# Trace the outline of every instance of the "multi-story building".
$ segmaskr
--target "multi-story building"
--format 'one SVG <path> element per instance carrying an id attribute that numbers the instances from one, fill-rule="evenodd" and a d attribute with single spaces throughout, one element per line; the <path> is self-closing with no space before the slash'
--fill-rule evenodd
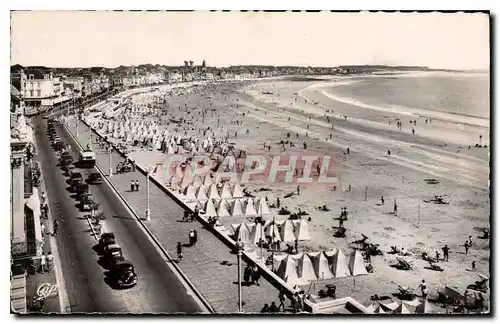
<path id="1" fill-rule="evenodd" d="M 82 77 L 66 77 L 63 79 L 64 93 L 65 95 L 69 95 L 69 96 L 78 98 L 83 96 L 85 79 Z"/>
<path id="2" fill-rule="evenodd" d="M 43 250 L 43 237 L 41 227 L 41 206 L 38 194 L 39 174 L 39 167 L 33 160 L 35 152 L 32 128 L 28 124 L 23 114 L 24 104 L 21 97 L 20 103 L 12 103 L 16 108 L 15 112 L 11 114 L 11 136 L 10 140 L 11 152 L 10 157 L 11 185 L 10 189 L 11 197 L 11 292 L 11 308 L 17 312 L 26 312 L 26 270 L 30 265 L 36 268 Z"/>
<path id="3" fill-rule="evenodd" d="M 28 110 L 35 109 L 49 109 L 52 107 L 70 99 L 70 98 L 63 95 L 64 89 L 63 83 L 59 77 L 55 77 L 52 72 L 43 69 L 35 68 L 29 68 L 25 70 L 21 70 L 11 73 L 11 83 L 20 91 Z"/>

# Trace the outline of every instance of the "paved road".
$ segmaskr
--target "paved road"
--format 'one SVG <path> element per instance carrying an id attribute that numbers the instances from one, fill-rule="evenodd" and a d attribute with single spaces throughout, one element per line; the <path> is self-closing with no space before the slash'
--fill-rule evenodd
<path id="1" fill-rule="evenodd" d="M 143 312 L 166 313 L 199 313 L 203 311 L 138 226 L 137 222 L 132 219 L 108 186 L 104 184 L 91 186 L 90 191 L 106 217 L 105 224 L 106 231 L 114 232 L 118 242 L 123 249 L 125 258 L 133 262 L 139 277 L 139 282 L 134 288 L 122 290 L 114 290 L 105 283 L 104 269 L 97 263 L 99 257 L 92 247 L 97 243 L 83 214 L 75 206 L 76 202 L 67 190 L 66 179 L 57 165 L 57 160 L 46 135 L 46 121 L 38 116 L 34 122 L 37 133 L 38 155 L 41 162 L 47 193 L 50 199 L 50 207 L 54 219 L 58 219 L 61 228 L 56 238 L 62 265 L 63 274 L 66 285 L 71 312 L 128 312 L 139 313 Z M 64 131 L 57 129 L 62 141 L 72 144 Z M 80 171 L 84 177 L 93 170 L 83 169 Z M 78 148 L 72 147 L 75 161 L 77 157 Z"/>

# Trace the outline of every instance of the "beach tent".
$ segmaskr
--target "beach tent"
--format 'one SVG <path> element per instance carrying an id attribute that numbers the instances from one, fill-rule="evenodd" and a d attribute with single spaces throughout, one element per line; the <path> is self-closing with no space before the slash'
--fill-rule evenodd
<path id="1" fill-rule="evenodd" d="M 309 234 L 308 224 L 309 223 L 305 220 L 302 219 L 296 222 L 295 221 L 294 233 L 297 239 L 300 241 L 306 240 L 310 240 L 311 238 Z"/>
<path id="2" fill-rule="evenodd" d="M 406 305 L 402 302 L 390 313 L 393 314 L 412 314 L 412 313 Z"/>
<path id="3" fill-rule="evenodd" d="M 281 227 L 281 234 L 282 242 L 294 242 L 296 238 L 295 239 L 294 231 L 294 227 L 292 221 L 288 220 L 286 221 L 285 221 Z"/>
<path id="4" fill-rule="evenodd" d="M 204 215 L 208 217 L 212 216 L 216 216 L 217 215 L 215 207 L 211 199 L 210 199 L 205 202 L 204 207 L 203 209 L 205 213 Z M 201 205 L 201 200 L 200 203 Z"/>
<path id="5" fill-rule="evenodd" d="M 188 167 L 186 167 L 186 169 L 184 171 L 181 182 L 181 186 L 184 188 L 191 184 L 192 183 L 194 179 L 191 169 Z"/>
<path id="6" fill-rule="evenodd" d="M 251 244 L 252 242 L 251 233 L 252 231 L 250 227 L 245 223 L 240 223 L 242 224 L 239 224 L 235 231 L 235 236 L 234 234 L 235 241 L 241 240 L 244 244 Z"/>
<path id="7" fill-rule="evenodd" d="M 196 198 L 201 201 L 204 201 L 208 199 L 206 192 L 206 190 L 205 186 L 201 185 L 199 186 L 197 193 Z"/>
<path id="8" fill-rule="evenodd" d="M 253 244 L 257 245 L 258 244 L 260 239 L 264 240 L 265 239 L 264 237 L 265 235 L 263 225 L 262 227 L 261 223 L 257 223 L 254 228 L 252 234 L 252 238 Z"/>
<path id="9" fill-rule="evenodd" d="M 350 272 L 346 261 L 347 261 L 345 256 L 341 250 L 339 248 L 335 254 L 332 259 L 332 271 L 336 278 L 345 277 L 346 277 L 350 276 Z"/>
<path id="10" fill-rule="evenodd" d="M 239 183 L 235 183 L 233 188 L 232 195 L 233 198 L 243 198 L 244 196 L 243 192 Z"/>
<path id="11" fill-rule="evenodd" d="M 368 273 L 365 267 L 363 258 L 361 252 L 358 250 L 356 250 L 350 255 L 349 266 L 352 276 L 364 275 L 368 274 Z"/>
<path id="12" fill-rule="evenodd" d="M 273 237 L 274 239 L 274 241 L 282 241 L 281 238 L 281 234 L 280 236 L 279 230 L 276 224 L 272 222 L 270 222 L 267 226 L 265 231 L 266 235 L 266 236 Z"/>
<path id="13" fill-rule="evenodd" d="M 429 313 L 434 310 L 433 309 L 433 308 L 426 298 L 423 302 L 416 306 L 415 311 L 416 314 L 424 314 Z"/>
<path id="14" fill-rule="evenodd" d="M 209 173 L 205 174 L 205 175 L 203 183 L 206 187 L 210 187 L 213 183 L 212 178 L 211 178 Z M 219 197 L 218 193 L 217 192 L 217 197 Z"/>
<path id="15" fill-rule="evenodd" d="M 392 301 L 388 303 L 379 303 L 381 308 L 386 312 L 390 312 L 392 313 L 399 305 L 399 303 L 395 301 Z"/>
<path id="16" fill-rule="evenodd" d="M 251 197 L 247 199 L 246 200 L 244 203 L 244 215 L 247 216 L 256 216 L 257 214 L 257 213 L 254 206 L 254 202 L 252 198 Z"/>
<path id="17" fill-rule="evenodd" d="M 370 313 L 377 314 L 386 314 L 386 313 L 379 302 L 374 302 L 374 303 L 367 307 L 367 309 Z"/>
<path id="18" fill-rule="evenodd" d="M 231 193 L 229 184 L 227 181 L 223 186 L 221 192 L 220 197 L 224 199 L 229 199 L 233 198 Z"/>
<path id="19" fill-rule="evenodd" d="M 200 176 L 198 175 L 197 175 L 194 177 L 193 184 L 196 188 L 197 187 L 201 186 L 203 183 L 203 182 Z M 208 187 L 207 185 L 205 189 Z"/>
<path id="20" fill-rule="evenodd" d="M 217 216 L 222 217 L 224 217 L 231 216 L 231 215 L 228 209 L 227 203 L 225 200 L 221 199 L 218 204 L 217 209 Z"/>
<path id="21" fill-rule="evenodd" d="M 281 262 L 279 266 L 277 271 L 277 275 L 285 281 L 285 282 L 297 280 L 298 278 L 297 268 L 296 261 L 290 256 L 286 256 Z"/>
<path id="22" fill-rule="evenodd" d="M 270 212 L 269 208 L 266 201 L 265 197 L 259 197 L 256 204 L 257 208 L 257 214 L 260 216 L 264 215 L 268 215 Z"/>
<path id="23" fill-rule="evenodd" d="M 244 215 L 240 200 L 239 199 L 235 199 L 232 203 L 231 208 L 231 216 L 242 216 Z"/>
<path id="24" fill-rule="evenodd" d="M 208 195 L 208 197 L 212 199 L 220 199 L 220 197 L 218 193 L 216 183 L 215 185 L 214 183 L 209 186 Z"/>
<path id="25" fill-rule="evenodd" d="M 298 259 L 298 274 L 299 278 L 309 281 L 316 280 L 318 279 L 315 272 L 312 262 L 308 254 L 306 253 L 301 253 L 300 257 Z"/>
<path id="26" fill-rule="evenodd" d="M 190 185 L 189 185 L 185 188 L 184 193 L 187 199 L 196 199 L 196 188 L 194 186 Z"/>
<path id="27" fill-rule="evenodd" d="M 334 278 L 334 274 L 331 272 L 328 261 L 327 257 L 324 252 L 310 252 L 309 256 L 312 262 L 315 273 L 318 279 L 327 279 Z"/>

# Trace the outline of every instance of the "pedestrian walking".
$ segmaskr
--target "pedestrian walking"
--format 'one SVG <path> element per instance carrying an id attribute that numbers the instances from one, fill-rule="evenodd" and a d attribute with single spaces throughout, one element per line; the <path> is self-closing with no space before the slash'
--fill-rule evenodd
<path id="1" fill-rule="evenodd" d="M 278 310 L 282 308 L 284 312 L 285 308 L 285 298 L 286 300 L 285 293 L 285 292 L 282 288 L 279 293 L 278 298 L 280 302 L 280 303 L 277 308 Z"/>
<path id="2" fill-rule="evenodd" d="M 138 180 L 135 180 L 135 187 L 136 191 L 139 191 L 139 184 Z"/>
<path id="3" fill-rule="evenodd" d="M 419 286 L 420 289 L 422 294 L 422 298 L 425 300 L 427 296 L 427 290 L 426 283 L 424 279 L 422 279 L 422 281 L 420 285 Z"/>
<path id="4" fill-rule="evenodd" d="M 255 264 L 252 268 L 252 283 L 254 283 L 258 286 L 260 286 L 259 282 L 260 276 L 261 276 L 259 267 L 256 265 Z"/>
<path id="5" fill-rule="evenodd" d="M 47 218 L 48 218 L 48 214 L 49 210 L 48 204 L 45 203 L 43 207 L 44 217 Z"/>
<path id="6" fill-rule="evenodd" d="M 297 186 L 297 195 L 300 195 L 300 186 Z"/>
<path id="7" fill-rule="evenodd" d="M 290 296 L 290 300 L 292 311 L 293 313 L 297 313 L 298 309 L 298 294 L 296 291 L 294 294 Z"/>
<path id="8" fill-rule="evenodd" d="M 177 255 L 178 261 L 176 262 L 180 262 L 181 261 L 183 257 L 182 250 L 182 246 L 180 242 L 178 242 L 177 245 Z"/>
<path id="9" fill-rule="evenodd" d="M 197 230 L 194 230 L 193 233 L 194 233 L 193 240 L 193 245 L 196 246 L 198 238 L 198 235 Z"/>
<path id="10" fill-rule="evenodd" d="M 252 270 L 250 266 L 250 265 L 247 265 L 244 270 L 244 273 L 243 278 L 246 285 L 248 286 L 252 283 L 250 281 L 251 279 L 252 274 Z"/>
<path id="11" fill-rule="evenodd" d="M 130 188 L 132 189 L 130 189 L 133 193 L 135 190 L 135 184 L 134 180 L 131 180 L 131 183 Z"/>
<path id="12" fill-rule="evenodd" d="M 59 224 L 57 220 L 54 220 L 53 225 L 53 236 L 56 236 L 58 232 L 59 226 Z"/>
<path id="13" fill-rule="evenodd" d="M 443 259 L 446 261 L 448 261 L 449 255 L 449 248 L 446 244 L 442 249 L 443 251 Z"/>
<path id="14" fill-rule="evenodd" d="M 381 199 L 381 203 L 383 206 L 385 201 L 383 196 L 382 195 L 380 201 Z"/>
<path id="15" fill-rule="evenodd" d="M 475 271 L 476 269 L 476 262 L 474 261 L 472 261 L 472 271 Z"/>
<path id="16" fill-rule="evenodd" d="M 467 256 L 468 252 L 470 246 L 469 245 L 469 241 L 466 241 L 464 245 L 465 249 L 465 253 Z"/>
<path id="17" fill-rule="evenodd" d="M 42 239 L 44 237 L 45 233 L 45 225 L 42 221 L 41 226 Z"/>
<path id="18" fill-rule="evenodd" d="M 46 258 L 45 253 L 42 253 L 40 260 L 40 273 L 44 273 L 46 265 Z"/>
<path id="19" fill-rule="evenodd" d="M 191 229 L 188 234 L 189 244 L 191 246 L 193 245 L 194 231 Z"/>
<path id="20" fill-rule="evenodd" d="M 44 192 L 42 192 L 41 196 L 42 200 L 42 204 L 44 204 L 46 199 L 46 193 Z"/>
<path id="21" fill-rule="evenodd" d="M 49 251 L 46 257 L 47 264 L 47 268 L 48 272 L 52 272 L 51 271 L 53 265 L 54 257 L 51 253 L 51 251 Z"/>
<path id="22" fill-rule="evenodd" d="M 274 301 L 271 304 L 270 308 L 269 306 L 269 311 L 267 312 L 272 313 L 278 313 L 279 311 L 279 307 L 277 307 Z"/>

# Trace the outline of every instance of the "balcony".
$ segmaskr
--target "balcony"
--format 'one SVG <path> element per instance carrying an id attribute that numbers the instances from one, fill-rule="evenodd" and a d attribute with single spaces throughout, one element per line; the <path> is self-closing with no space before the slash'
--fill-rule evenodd
<path id="1" fill-rule="evenodd" d="M 30 162 L 26 162 L 24 168 L 24 198 L 29 198 L 33 193 L 33 173 L 32 169 L 31 164 Z"/>

